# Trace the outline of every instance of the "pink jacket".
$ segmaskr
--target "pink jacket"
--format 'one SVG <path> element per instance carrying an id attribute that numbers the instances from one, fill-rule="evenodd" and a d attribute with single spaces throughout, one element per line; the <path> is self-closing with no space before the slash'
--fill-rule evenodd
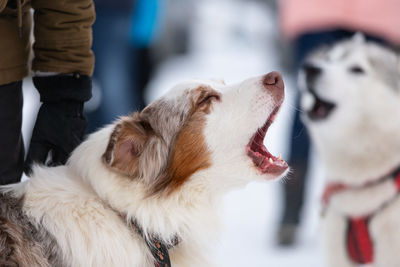
<path id="1" fill-rule="evenodd" d="M 400 44 L 400 0 L 280 0 L 280 20 L 281 30 L 285 38 L 292 39 L 303 33 L 313 31 L 323 30 L 335 28 L 343 28 L 363 31 L 381 37 L 396 44 Z"/>

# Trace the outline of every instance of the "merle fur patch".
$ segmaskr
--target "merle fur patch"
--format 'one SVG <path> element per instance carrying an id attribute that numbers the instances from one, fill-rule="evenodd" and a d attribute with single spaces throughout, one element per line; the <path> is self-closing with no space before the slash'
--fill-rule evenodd
<path id="1" fill-rule="evenodd" d="M 0 266 L 17 266 L 22 267 L 39 266 L 43 267 L 48 266 L 67 266 L 62 261 L 62 255 L 55 238 L 43 228 L 36 227 L 32 224 L 27 216 L 22 211 L 23 198 L 15 198 L 9 193 L 0 192 Z"/>

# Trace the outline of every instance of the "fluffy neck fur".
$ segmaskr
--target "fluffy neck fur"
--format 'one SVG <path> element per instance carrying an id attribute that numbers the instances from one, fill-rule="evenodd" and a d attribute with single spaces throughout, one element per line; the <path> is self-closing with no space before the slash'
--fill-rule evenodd
<path id="1" fill-rule="evenodd" d="M 351 185 L 361 185 L 367 182 L 377 179 L 389 173 L 400 166 L 400 140 L 393 135 L 394 131 L 382 132 L 374 132 L 371 128 L 365 131 L 363 135 L 344 143 L 341 143 L 329 141 L 317 140 L 318 151 L 322 158 L 325 165 L 328 182 L 339 182 Z M 348 140 L 348 138 L 342 138 L 342 140 Z M 357 136 L 353 134 L 352 136 Z"/>
<path id="2" fill-rule="evenodd" d="M 101 159 L 107 145 L 112 128 L 111 126 L 92 135 L 75 150 L 66 166 L 62 166 L 50 168 L 38 166 L 34 167 L 32 178 L 25 182 L 5 188 L 18 197 L 24 197 L 24 210 L 33 223 L 56 236 L 66 262 L 74 266 L 154 266 L 149 250 L 140 236 L 123 222 L 118 213 L 125 213 L 128 221 L 134 219 L 140 224 L 145 234 L 155 234 L 167 244 L 175 237 L 179 237 L 180 243 L 169 251 L 172 264 L 176 266 L 211 266 L 209 257 L 218 228 L 215 204 L 221 194 L 211 191 L 205 171 L 196 172 L 196 179 L 190 179 L 176 192 L 169 196 L 147 197 L 146 185 L 140 180 L 122 176 L 108 169 Z"/>
<path id="3" fill-rule="evenodd" d="M 209 189 L 206 184 L 199 182 L 195 183 L 194 181 L 206 181 L 201 176 L 206 174 L 202 172 L 197 173 L 197 179 L 193 179 L 183 186 L 179 191 L 167 196 L 158 196 L 147 197 L 146 185 L 140 180 L 132 180 L 132 178 L 122 176 L 108 169 L 101 161 L 101 155 L 105 150 L 112 127 L 107 127 L 102 130 L 94 134 L 77 148 L 70 159 L 68 166 L 77 173 L 73 176 L 80 178 L 94 190 L 101 200 L 117 211 L 127 215 L 127 220 L 135 219 L 142 227 L 145 234 L 155 233 L 167 243 L 176 235 L 183 240 L 188 238 L 199 240 L 204 239 L 204 228 L 215 229 L 216 222 L 215 209 L 212 208 L 217 199 L 211 198 Z M 85 161 L 80 160 L 83 154 L 87 157 Z M 195 237 L 196 232 L 201 232 L 202 236 Z M 203 227 L 202 231 L 195 230 Z"/>

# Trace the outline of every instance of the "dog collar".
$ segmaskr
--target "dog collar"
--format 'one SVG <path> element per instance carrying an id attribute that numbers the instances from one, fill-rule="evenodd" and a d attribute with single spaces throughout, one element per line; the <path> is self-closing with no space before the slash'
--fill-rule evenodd
<path id="1" fill-rule="evenodd" d="M 144 233 L 143 229 L 137 221 L 136 219 L 131 219 L 127 224 L 127 226 L 141 236 L 144 240 L 152 255 L 154 259 L 154 267 L 171 267 L 171 263 L 168 250 L 178 245 L 180 241 L 177 235 L 174 236 L 170 241 L 171 242 L 166 243 L 155 234 L 151 234 L 147 235 Z M 116 211 L 115 209 L 110 206 L 110 210 L 111 209 L 120 216 L 123 221 L 128 222 L 127 215 L 121 212 Z"/>
<path id="2" fill-rule="evenodd" d="M 346 243 L 349 256 L 354 263 L 363 264 L 368 264 L 373 262 L 374 258 L 374 246 L 368 227 L 370 219 L 380 211 L 392 202 L 396 198 L 392 198 L 381 205 L 379 209 L 366 216 L 358 217 L 347 216 L 347 224 Z M 348 186 L 344 184 L 329 184 L 325 189 L 322 198 L 324 209 L 329 204 L 330 198 L 335 194 L 350 189 L 361 189 L 371 187 L 379 184 L 389 179 L 393 179 L 397 192 L 396 197 L 400 194 L 400 168 L 398 168 L 388 176 L 379 179 L 372 182 L 369 182 L 361 186 L 357 187 Z"/>
<path id="3" fill-rule="evenodd" d="M 178 237 L 175 235 L 168 244 L 164 243 L 156 234 L 145 235 L 142 227 L 138 224 L 136 220 L 131 220 L 131 224 L 135 229 L 138 234 L 141 235 L 150 251 L 155 261 L 155 267 L 171 267 L 171 264 L 168 250 L 178 245 L 180 241 Z"/>
<path id="4" fill-rule="evenodd" d="M 348 190 L 360 189 L 364 189 L 372 187 L 382 183 L 390 179 L 393 179 L 397 192 L 399 192 L 400 190 L 400 167 L 386 175 L 382 177 L 372 181 L 370 181 L 366 183 L 359 186 L 356 186 L 348 185 L 344 183 L 329 183 L 325 188 L 322 195 L 322 203 L 325 207 L 326 206 L 328 205 L 332 196 L 337 193 Z"/>

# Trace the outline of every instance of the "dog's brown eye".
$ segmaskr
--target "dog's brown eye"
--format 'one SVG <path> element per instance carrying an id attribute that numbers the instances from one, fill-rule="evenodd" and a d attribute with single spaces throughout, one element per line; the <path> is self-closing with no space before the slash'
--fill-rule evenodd
<path id="1" fill-rule="evenodd" d="M 350 71 L 355 74 L 364 74 L 365 72 L 363 68 L 357 65 L 355 66 L 350 67 Z"/>
<path id="2" fill-rule="evenodd" d="M 200 101 L 199 101 L 198 105 L 200 106 L 204 104 L 211 102 L 209 101 L 217 100 L 219 101 L 220 100 L 220 96 L 217 94 L 211 94 L 206 96 Z"/>

